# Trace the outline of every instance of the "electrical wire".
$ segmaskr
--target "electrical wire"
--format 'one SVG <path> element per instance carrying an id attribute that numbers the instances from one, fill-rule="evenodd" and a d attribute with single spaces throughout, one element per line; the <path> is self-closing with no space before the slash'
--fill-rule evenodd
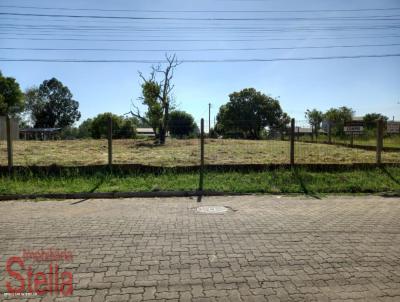
<path id="1" fill-rule="evenodd" d="M 373 36 L 350 36 L 328 37 L 310 37 L 284 38 L 277 38 L 271 37 L 269 38 L 259 37 L 256 39 L 247 39 L 243 38 L 239 39 L 188 39 L 184 38 L 178 39 L 92 39 L 70 38 L 29 38 L 7 37 L 3 37 L 2 40 L 20 40 L 43 41 L 67 41 L 104 42 L 249 42 L 272 41 L 293 41 L 316 40 L 326 40 L 349 39 L 368 39 L 395 38 L 399 38 L 400 35 L 377 35 Z"/>
<path id="2" fill-rule="evenodd" d="M 75 11 L 88 11 L 111 12 L 139 12 L 162 13 L 304 13 L 327 12 L 355 12 L 378 11 L 389 11 L 400 10 L 400 7 L 386 8 L 375 8 L 353 9 L 325 9 L 303 10 L 155 10 L 137 9 L 133 10 L 125 9 L 104 9 L 82 8 L 53 7 L 24 6 L 8 5 L 0 5 L 0 7 L 5 8 L 29 9 L 52 10 Z"/>
<path id="3" fill-rule="evenodd" d="M 229 51 L 252 51 L 275 50 L 288 50 L 311 49 L 320 49 L 343 48 L 352 48 L 375 47 L 385 47 L 400 46 L 400 43 L 392 43 L 390 44 L 370 44 L 348 45 L 338 45 L 316 46 L 283 47 L 276 47 L 254 48 L 211 48 L 189 49 L 126 49 L 104 48 L 40 48 L 18 47 L 0 47 L 0 50 L 18 50 L 41 51 L 87 51 L 120 52 L 188 52 Z"/>
<path id="4" fill-rule="evenodd" d="M 84 15 L 51 14 L 20 13 L 0 12 L 0 15 L 12 16 L 37 17 L 65 18 L 71 18 L 78 19 L 82 18 L 87 19 L 111 19 L 134 20 L 164 20 L 187 21 L 271 21 L 275 20 L 284 21 L 308 21 L 312 20 L 325 21 L 333 20 L 338 21 L 346 21 L 357 20 L 355 21 L 363 20 L 367 21 L 376 20 L 384 20 L 382 21 L 392 20 L 396 21 L 399 20 L 400 15 L 378 16 L 350 17 L 325 17 L 321 18 L 291 17 L 281 17 L 277 18 L 273 17 L 265 18 L 224 18 L 216 17 L 202 18 L 172 17 L 160 17 L 118 16 Z"/>
<path id="5" fill-rule="evenodd" d="M 180 63 L 231 63 L 254 62 L 265 62 L 288 61 L 299 61 L 322 60 L 345 59 L 377 58 L 400 57 L 400 53 L 395 53 L 393 54 L 379 54 L 363 55 L 341 56 L 310 57 L 279 58 L 272 58 L 266 59 L 262 58 L 246 59 L 203 59 L 205 60 L 197 59 L 181 60 Z M 167 62 L 164 60 L 130 60 L 116 59 L 112 60 L 98 59 L 86 60 L 88 59 L 46 59 L 24 58 L 0 58 L 0 62 L 36 62 L 59 63 L 143 63 L 150 64 L 163 63 Z"/>

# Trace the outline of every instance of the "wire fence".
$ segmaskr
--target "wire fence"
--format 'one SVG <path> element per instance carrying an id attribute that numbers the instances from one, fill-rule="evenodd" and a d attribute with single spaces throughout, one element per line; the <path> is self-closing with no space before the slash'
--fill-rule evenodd
<path id="1" fill-rule="evenodd" d="M 379 137 L 377 129 L 373 129 L 367 132 L 353 133 L 330 134 L 324 129 L 313 130 L 305 121 L 296 121 L 293 130 L 290 126 L 278 127 L 267 127 L 257 134 L 252 129 L 240 134 L 233 132 L 226 135 L 220 135 L 216 133 L 200 133 L 196 132 L 178 136 L 167 133 L 165 144 L 157 144 L 152 130 L 148 129 L 143 133 L 135 133 L 130 129 L 113 129 L 105 125 L 107 132 L 98 139 L 82 139 L 64 140 L 40 136 L 36 136 L 31 140 L 20 139 L 12 141 L 12 159 L 11 166 L 48 166 L 52 165 L 67 166 L 72 166 L 136 164 L 165 167 L 199 166 L 201 162 L 201 135 L 204 135 L 204 165 L 211 165 L 309 164 L 340 164 L 363 163 L 377 163 L 379 157 L 381 163 L 400 163 L 400 133 L 391 134 L 383 129 L 382 138 L 383 148 L 378 148 Z M 7 149 L 7 142 L 3 138 L 0 142 L 0 166 L 10 165 Z M 293 139 L 293 148 L 290 140 Z"/>

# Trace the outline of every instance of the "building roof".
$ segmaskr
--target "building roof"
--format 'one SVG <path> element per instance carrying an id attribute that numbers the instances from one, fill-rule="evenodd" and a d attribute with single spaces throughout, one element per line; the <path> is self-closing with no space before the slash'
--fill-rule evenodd
<path id="1" fill-rule="evenodd" d="M 136 129 L 137 133 L 147 133 L 151 134 L 154 133 L 153 129 L 151 128 L 138 128 Z"/>
<path id="2" fill-rule="evenodd" d="M 295 127 L 295 132 L 298 133 L 307 134 L 311 134 L 313 133 L 313 129 L 312 128 L 300 127 Z M 325 133 L 327 132 L 323 129 L 319 129 L 318 132 L 321 133 Z"/>
<path id="3" fill-rule="evenodd" d="M 61 128 L 27 128 L 25 129 L 21 129 L 20 132 L 42 133 L 48 133 L 61 131 Z"/>

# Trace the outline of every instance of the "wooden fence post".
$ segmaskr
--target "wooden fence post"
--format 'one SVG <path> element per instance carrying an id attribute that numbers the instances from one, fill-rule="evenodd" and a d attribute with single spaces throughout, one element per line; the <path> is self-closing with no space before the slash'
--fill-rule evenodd
<path id="1" fill-rule="evenodd" d="M 295 120 L 294 117 L 291 121 L 291 127 L 290 144 L 290 165 L 292 165 L 293 167 L 295 160 L 294 156 L 295 154 L 294 148 L 295 144 Z"/>
<path id="2" fill-rule="evenodd" d="M 380 118 L 377 122 L 377 133 L 376 152 L 376 162 L 379 166 L 381 164 L 382 160 L 381 155 L 383 147 L 383 120 L 381 119 Z"/>
<path id="3" fill-rule="evenodd" d="M 332 138 L 331 136 L 332 132 L 331 125 L 331 121 L 328 121 L 328 143 L 331 144 L 332 142 Z"/>
<path id="4" fill-rule="evenodd" d="M 202 117 L 201 121 L 200 144 L 200 174 L 199 187 L 199 191 L 203 191 L 204 185 L 204 120 Z"/>
<path id="5" fill-rule="evenodd" d="M 7 114 L 6 119 L 6 128 L 7 146 L 7 151 L 8 163 L 8 167 L 9 173 L 11 173 L 13 168 L 13 146 L 11 126 L 11 120 L 9 116 Z"/>
<path id="6" fill-rule="evenodd" d="M 112 123 L 112 117 L 109 117 L 108 122 L 108 165 L 111 170 L 112 166 L 112 152 L 113 154 L 112 147 L 112 134 L 113 130 Z"/>

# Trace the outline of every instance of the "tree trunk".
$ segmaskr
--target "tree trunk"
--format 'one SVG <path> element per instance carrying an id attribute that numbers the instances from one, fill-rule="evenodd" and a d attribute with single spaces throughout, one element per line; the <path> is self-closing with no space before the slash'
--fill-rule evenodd
<path id="1" fill-rule="evenodd" d="M 159 144 L 163 145 L 164 143 L 165 145 L 165 129 L 162 125 L 159 129 Z"/>
<path id="2" fill-rule="evenodd" d="M 161 145 L 164 145 L 166 140 L 166 136 L 168 123 L 169 115 L 169 104 L 168 102 L 165 106 L 164 119 L 163 117 L 162 125 L 160 128 L 160 140 L 159 140 Z"/>

